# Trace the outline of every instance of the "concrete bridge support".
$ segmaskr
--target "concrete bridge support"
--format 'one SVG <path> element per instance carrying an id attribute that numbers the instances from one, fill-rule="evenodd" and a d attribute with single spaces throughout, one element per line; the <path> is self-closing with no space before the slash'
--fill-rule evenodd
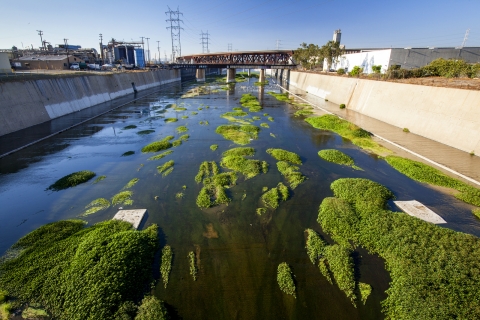
<path id="1" fill-rule="evenodd" d="M 196 69 L 196 78 L 197 82 L 205 82 L 205 69 Z"/>
<path id="2" fill-rule="evenodd" d="M 261 82 L 261 83 L 265 81 L 265 69 L 261 69 L 260 72 L 259 78 L 259 82 Z"/>
<path id="3" fill-rule="evenodd" d="M 250 79 L 251 73 L 251 69 L 247 69 L 248 71 L 248 76 Z"/>
<path id="4" fill-rule="evenodd" d="M 227 78 L 226 82 L 228 83 L 235 82 L 235 78 L 236 70 L 235 68 L 228 68 L 227 71 Z"/>

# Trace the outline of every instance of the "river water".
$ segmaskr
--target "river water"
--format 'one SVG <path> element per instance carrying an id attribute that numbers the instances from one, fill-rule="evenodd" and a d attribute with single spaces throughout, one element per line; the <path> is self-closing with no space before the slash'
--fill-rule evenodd
<path id="1" fill-rule="evenodd" d="M 391 189 L 398 200 L 418 200 L 439 214 L 449 223 L 443 226 L 480 236 L 480 225 L 470 214 L 471 207 L 440 191 L 413 181 L 392 169 L 385 161 L 365 152 L 333 133 L 314 129 L 301 118 L 292 115 L 297 110 L 265 93 L 280 90 L 272 85 L 260 88 L 253 85 L 255 79 L 238 83 L 230 90 L 215 90 L 208 94 L 185 99 L 179 97 L 197 83 L 170 84 L 154 94 L 131 103 L 56 136 L 0 159 L 0 253 L 4 252 L 22 236 L 48 222 L 79 217 L 91 201 L 101 197 L 109 199 L 133 178 L 140 180 L 133 188 L 133 205 L 124 208 L 145 208 L 149 211 L 144 226 L 155 223 L 160 226 L 161 243 L 170 245 L 175 253 L 169 283 L 166 290 L 160 280 L 154 291 L 155 295 L 165 301 L 174 317 L 190 319 L 382 319 L 380 300 L 384 299 L 390 278 L 381 259 L 359 248 L 353 253 L 358 280 L 370 284 L 373 290 L 365 305 L 359 303 L 356 308 L 335 285 L 330 285 L 308 258 L 305 249 L 305 228 L 312 228 L 331 242 L 330 238 L 322 232 L 316 220 L 321 199 L 333 195 L 329 187 L 334 180 L 344 177 L 360 177 L 375 180 Z M 195 202 L 202 185 L 194 182 L 201 161 L 220 161 L 222 152 L 237 145 L 215 133 L 216 126 L 229 123 L 221 114 L 239 106 L 239 99 L 243 93 L 253 93 L 262 103 L 264 110 L 248 115 L 262 117 L 253 124 L 268 123 L 270 128 L 261 128 L 258 139 L 248 144 L 256 150 L 254 159 L 268 161 L 270 172 L 245 181 L 241 175 L 236 186 L 228 190 L 233 202 L 201 211 Z M 276 168 L 276 161 L 264 151 L 268 148 L 280 148 L 300 154 L 303 162 L 299 169 L 308 179 L 296 188 L 288 201 L 281 203 L 278 209 L 258 217 L 255 211 L 261 204 L 262 187 L 273 187 L 285 181 Z M 153 154 L 142 154 L 140 150 L 145 145 L 169 135 L 180 136 L 175 130 L 180 125 L 187 126 L 190 138 L 165 158 L 153 161 L 147 160 Z M 47 187 L 63 176 L 79 170 L 89 170 L 108 178 L 96 184 L 90 182 L 59 192 L 48 191 Z M 279 291 L 276 279 L 277 265 L 285 261 L 292 267 L 297 288 L 297 299 Z M 326 162 L 318 157 L 317 151 L 334 147 L 353 157 L 362 171 Z M 112 218 L 120 207 L 116 206 L 82 218 L 91 224 Z M 155 112 L 150 105 L 160 102 L 163 106 L 171 103 L 184 104 L 186 111 Z M 195 251 L 199 270 L 196 282 L 189 276 L 188 251 Z M 174 171 L 164 178 L 155 168 L 169 160 L 175 160 Z M 138 135 L 139 131 L 150 129 L 156 131 L 147 135 Z M 178 122 L 166 123 L 164 118 L 177 118 Z M 208 147 L 213 144 L 219 144 L 215 152 Z M 127 151 L 134 151 L 134 155 L 122 156 Z M 123 129 L 129 125 L 137 125 L 135 129 Z M 183 198 L 175 197 L 178 192 L 184 192 Z M 391 209 L 397 211 L 396 207 L 390 202 Z M 264 113 L 274 118 L 271 122 Z"/>

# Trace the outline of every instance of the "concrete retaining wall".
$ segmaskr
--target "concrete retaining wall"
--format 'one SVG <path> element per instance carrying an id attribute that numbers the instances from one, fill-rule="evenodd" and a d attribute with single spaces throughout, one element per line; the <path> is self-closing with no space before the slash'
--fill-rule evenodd
<path id="1" fill-rule="evenodd" d="M 158 70 L 160 71 L 111 74 L 107 75 L 94 75 L 79 77 L 49 79 L 20 82 L 12 82 L 0 84 L 0 135 L 2 135 L 22 129 L 108 101 L 133 92 L 132 81 L 138 91 L 181 80 L 179 70 Z"/>
<path id="2" fill-rule="evenodd" d="M 407 128 L 414 133 L 467 152 L 473 151 L 480 155 L 480 91 L 406 84 L 342 77 L 296 72 L 291 72 L 289 81 L 290 85 L 306 90 L 310 94 L 326 99 L 337 104 L 344 103 L 349 109 L 401 128 Z"/>

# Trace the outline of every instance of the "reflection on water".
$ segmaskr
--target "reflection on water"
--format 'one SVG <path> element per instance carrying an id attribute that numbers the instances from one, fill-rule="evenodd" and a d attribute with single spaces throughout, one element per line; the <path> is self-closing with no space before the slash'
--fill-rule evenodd
<path id="1" fill-rule="evenodd" d="M 23 235 L 48 222 L 79 217 L 92 200 L 101 197 L 109 199 L 134 177 L 140 180 L 133 188 L 133 208 L 146 208 L 149 213 L 145 226 L 156 223 L 161 227 L 161 243 L 171 245 L 174 252 L 173 269 L 167 289 L 160 285 L 155 288 L 155 294 L 167 303 L 175 314 L 184 319 L 382 319 L 380 301 L 384 299 L 389 279 L 382 260 L 358 247 L 354 254 L 358 279 L 372 285 L 373 291 L 365 306 L 360 304 L 355 308 L 336 286 L 330 285 L 308 258 L 305 251 L 305 228 L 311 228 L 321 233 L 328 242 L 332 240 L 321 231 L 316 219 L 320 202 L 332 193 L 329 187 L 334 180 L 344 177 L 363 177 L 377 181 L 391 189 L 399 200 L 417 199 L 439 213 L 448 223 L 444 226 L 480 236 L 479 224 L 469 212 L 470 207 L 450 196 L 411 180 L 390 168 L 384 161 L 361 150 L 335 134 L 314 129 L 300 118 L 292 116 L 295 110 L 264 92 L 277 89 L 273 86 L 257 87 L 253 85 L 255 78 L 228 89 L 188 99 L 178 99 L 195 84 L 184 84 L 182 90 L 173 87 L 120 108 L 73 129 L 0 160 L 1 167 L 0 184 L 0 252 L 4 251 Z M 195 202 L 202 184 L 196 184 L 194 178 L 202 161 L 220 161 L 222 151 L 236 146 L 215 133 L 215 127 L 228 121 L 218 115 L 239 106 L 240 95 L 249 92 L 258 96 L 265 110 L 250 114 L 262 117 L 253 124 L 268 122 L 270 129 L 261 128 L 258 139 L 249 144 L 257 150 L 254 159 L 268 161 L 270 172 L 245 181 L 241 176 L 236 186 L 228 190 L 232 203 L 200 211 Z M 268 148 L 282 148 L 298 153 L 302 159 L 301 172 L 309 178 L 293 191 L 290 199 L 275 210 L 258 217 L 255 209 L 261 206 L 262 187 L 273 187 L 284 180 L 276 168 L 276 162 L 264 151 Z M 158 161 L 146 160 L 153 154 L 142 154 L 140 149 L 145 145 L 169 135 L 180 136 L 175 130 L 180 125 L 187 126 L 190 139 L 174 149 L 173 153 Z M 46 191 L 47 187 L 62 176 L 80 170 L 89 170 L 108 177 L 97 184 L 89 183 L 59 192 Z M 277 265 L 284 260 L 292 267 L 297 287 L 297 300 L 280 292 L 276 281 Z M 316 152 L 326 148 L 337 148 L 351 156 L 364 171 L 359 171 L 320 160 Z M 112 218 L 119 207 L 115 206 L 87 217 L 90 224 Z M 197 254 L 198 278 L 194 283 L 190 275 L 187 255 L 190 250 Z M 155 168 L 169 160 L 175 161 L 173 172 L 164 178 Z M 185 111 L 153 109 L 171 103 L 184 104 Z M 138 135 L 137 132 L 149 129 L 156 131 L 147 135 Z M 165 123 L 164 118 L 178 118 L 176 123 Z M 131 149 L 136 154 L 126 157 L 120 156 Z M 275 118 L 274 122 L 269 122 L 264 113 Z M 215 152 L 208 147 L 213 144 L 219 144 Z M 179 191 L 184 193 L 183 198 L 174 197 Z M 209 125 L 200 125 L 199 121 L 208 121 Z M 130 125 L 136 125 L 135 129 L 124 129 Z"/>

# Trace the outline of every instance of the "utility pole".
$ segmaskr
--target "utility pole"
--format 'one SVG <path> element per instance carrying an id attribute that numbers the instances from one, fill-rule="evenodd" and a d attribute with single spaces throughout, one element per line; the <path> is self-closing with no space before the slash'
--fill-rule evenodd
<path id="1" fill-rule="evenodd" d="M 165 12 L 170 17 L 165 21 L 170 22 L 170 27 L 166 27 L 171 30 L 172 50 L 172 62 L 174 62 L 176 57 L 181 56 L 181 39 L 180 35 L 183 28 L 179 24 L 184 22 L 178 18 L 184 13 L 179 12 L 178 6 L 176 11 L 171 10 L 167 5 L 169 11 Z"/>
<path id="2" fill-rule="evenodd" d="M 100 48 L 101 56 L 102 66 L 104 63 L 104 57 L 103 42 L 103 37 L 101 33 L 99 34 L 100 40 Z"/>
<path id="3" fill-rule="evenodd" d="M 70 68 L 69 61 L 68 43 L 68 39 L 65 38 L 63 39 L 64 41 L 67 54 L 67 69 L 69 69 Z"/>
<path id="4" fill-rule="evenodd" d="M 467 29 L 465 34 L 464 39 L 461 46 L 463 48 L 466 44 L 468 37 L 470 29 Z"/>
<path id="5" fill-rule="evenodd" d="M 228 45 L 228 52 L 231 52 L 232 50 L 232 45 L 230 42 Z"/>
<path id="6" fill-rule="evenodd" d="M 42 40 L 43 31 L 41 30 L 35 30 L 37 31 L 39 36 L 40 36 L 41 40 L 41 47 L 42 47 L 46 48 L 44 47 L 43 38 Z"/>
<path id="7" fill-rule="evenodd" d="M 160 49 L 159 42 L 161 41 L 157 41 L 157 45 L 158 55 L 158 59 L 161 60 Z M 157 62 L 158 64 L 158 61 Z"/>
<path id="8" fill-rule="evenodd" d="M 147 37 L 145 38 L 147 41 L 148 56 L 148 60 L 149 64 L 151 63 L 150 54 L 149 43 L 149 39 L 151 39 Z"/>
<path id="9" fill-rule="evenodd" d="M 209 36 L 208 29 L 206 33 L 203 33 L 203 31 L 201 31 L 201 35 L 202 53 L 209 53 L 209 47 L 208 49 L 209 41 Z"/>
<path id="10" fill-rule="evenodd" d="M 141 38 L 142 40 L 142 50 L 144 63 L 144 67 L 146 66 L 145 57 L 144 42 L 144 40 L 142 39 L 146 38 L 142 36 Z"/>
<path id="11" fill-rule="evenodd" d="M 280 44 L 281 40 L 276 40 L 276 50 L 279 50 L 280 48 Z"/>

